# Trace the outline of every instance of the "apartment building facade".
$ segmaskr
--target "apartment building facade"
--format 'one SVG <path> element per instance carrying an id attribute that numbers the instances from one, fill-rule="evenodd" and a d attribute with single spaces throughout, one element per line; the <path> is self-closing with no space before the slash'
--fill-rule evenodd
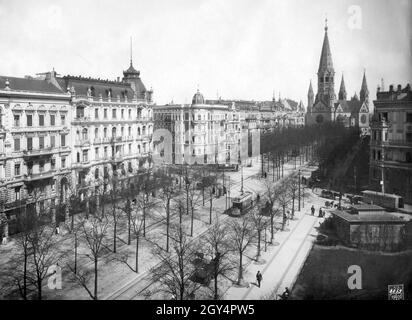
<path id="1" fill-rule="evenodd" d="M 56 204 L 65 203 L 69 195 L 74 193 L 87 200 L 96 193 L 110 190 L 113 177 L 125 187 L 138 173 L 148 170 L 151 166 L 152 140 L 153 129 L 152 90 L 147 90 L 140 78 L 140 72 L 135 69 L 131 61 L 130 66 L 123 74 L 123 79 L 114 81 L 71 76 L 59 77 L 55 71 L 45 73 L 36 78 L 30 77 L 21 78 L 0 76 L 0 233 L 4 236 L 16 232 L 15 220 L 21 211 L 33 208 L 38 212 L 51 211 L 50 220 L 65 219 L 55 215 Z"/>
<path id="2" fill-rule="evenodd" d="M 28 78 L 0 77 L 0 200 L 1 206 L 0 211 L 5 219 L 14 220 L 21 209 L 35 206 L 35 209 L 40 211 L 52 207 L 56 204 L 56 199 L 64 199 L 66 190 L 65 185 L 70 177 L 70 123 L 71 115 L 70 94 L 64 93 L 47 80 L 39 80 Z"/>
<path id="3" fill-rule="evenodd" d="M 391 193 L 399 195 L 403 197 L 406 203 L 412 203 L 412 93 L 409 83 L 404 89 L 399 84 L 395 90 L 393 85 L 389 86 L 389 91 L 381 91 L 378 87 L 377 98 L 374 102 L 375 108 L 371 123 L 370 162 L 370 170 L 369 175 L 371 187 L 384 193 Z"/>

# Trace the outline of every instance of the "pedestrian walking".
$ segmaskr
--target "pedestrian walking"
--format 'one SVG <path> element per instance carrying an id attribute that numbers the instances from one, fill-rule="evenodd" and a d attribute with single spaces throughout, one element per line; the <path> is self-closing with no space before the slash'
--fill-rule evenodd
<path id="1" fill-rule="evenodd" d="M 263 279 L 262 275 L 259 270 L 256 275 L 256 279 L 258 284 L 259 289 L 260 287 L 261 282 Z"/>
<path id="2" fill-rule="evenodd" d="M 315 214 L 315 210 L 314 205 L 312 205 L 311 210 L 311 215 L 314 215 Z"/>
<path id="3" fill-rule="evenodd" d="M 322 217 L 322 208 L 319 208 L 319 215 L 317 216 Z"/>
<path id="4" fill-rule="evenodd" d="M 60 229 L 59 226 L 56 226 L 55 233 L 58 235 L 60 233 Z"/>
<path id="5" fill-rule="evenodd" d="M 264 177 L 266 180 L 267 176 L 267 172 L 264 172 Z"/>

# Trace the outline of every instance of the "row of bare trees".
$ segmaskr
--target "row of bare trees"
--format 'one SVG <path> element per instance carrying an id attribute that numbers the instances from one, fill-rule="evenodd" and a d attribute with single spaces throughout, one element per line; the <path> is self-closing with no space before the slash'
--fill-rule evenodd
<path id="1" fill-rule="evenodd" d="M 191 237 L 191 229 L 186 230 L 182 223 L 171 224 L 170 239 L 170 251 L 157 244 L 153 252 L 158 258 L 159 264 L 151 269 L 152 280 L 157 286 L 157 292 L 162 292 L 168 296 L 180 300 L 193 299 L 196 292 L 202 292 L 202 283 L 207 291 L 202 293 L 202 298 L 220 299 L 222 295 L 221 285 L 225 280 L 232 281 L 241 286 L 245 286 L 244 275 L 245 264 L 244 259 L 251 256 L 250 249 L 255 247 L 254 261 L 260 263 L 263 249 L 262 245 L 273 244 L 275 235 L 278 230 L 285 230 L 285 219 L 293 219 L 295 207 L 298 195 L 298 175 L 292 175 L 287 178 L 279 185 L 268 180 L 265 182 L 266 190 L 265 197 L 247 213 L 241 217 L 222 219 L 217 216 L 205 234 L 198 238 Z M 177 210 L 181 209 L 182 203 L 176 203 Z M 270 240 L 266 240 L 267 231 L 270 231 Z M 286 213 L 290 207 L 292 213 L 288 216 Z M 281 216 L 281 224 L 276 220 Z M 212 283 L 202 281 L 207 278 Z M 212 295 L 207 295 L 208 291 Z"/>

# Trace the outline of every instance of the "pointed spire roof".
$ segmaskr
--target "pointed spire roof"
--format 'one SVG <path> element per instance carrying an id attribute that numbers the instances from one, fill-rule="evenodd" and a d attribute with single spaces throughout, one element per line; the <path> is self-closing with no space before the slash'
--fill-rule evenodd
<path id="1" fill-rule="evenodd" d="M 363 78 L 362 82 L 361 91 L 359 92 L 367 93 L 367 94 L 369 93 L 367 85 L 366 76 L 366 70 L 364 70 Z"/>
<path id="2" fill-rule="evenodd" d="M 343 73 L 342 76 L 341 81 L 340 88 L 338 96 L 339 94 L 339 100 L 346 100 L 346 96 L 347 96 L 345 85 Z"/>
<path id="3" fill-rule="evenodd" d="M 312 83 L 310 79 L 310 83 L 308 91 L 308 95 L 309 95 L 313 96 L 314 94 L 313 88 L 312 87 Z"/>
<path id="4" fill-rule="evenodd" d="M 318 72 L 322 72 L 328 70 L 333 71 L 333 67 L 332 56 L 329 43 L 328 35 L 327 30 L 328 32 L 327 20 L 326 18 L 325 23 L 325 32 L 323 44 L 321 54 Z"/>

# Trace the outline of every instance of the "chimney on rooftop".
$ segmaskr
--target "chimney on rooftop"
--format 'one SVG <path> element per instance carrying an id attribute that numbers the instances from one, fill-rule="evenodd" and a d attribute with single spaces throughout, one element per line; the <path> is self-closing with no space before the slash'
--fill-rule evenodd
<path id="1" fill-rule="evenodd" d="M 410 92 L 410 86 L 409 82 L 406 86 L 407 93 L 408 92 Z"/>
<path id="2" fill-rule="evenodd" d="M 397 89 L 398 92 L 401 92 L 402 88 L 401 84 L 398 84 Z"/>
<path id="3" fill-rule="evenodd" d="M 392 93 L 393 91 L 393 85 L 392 83 L 389 87 L 389 92 Z"/>

